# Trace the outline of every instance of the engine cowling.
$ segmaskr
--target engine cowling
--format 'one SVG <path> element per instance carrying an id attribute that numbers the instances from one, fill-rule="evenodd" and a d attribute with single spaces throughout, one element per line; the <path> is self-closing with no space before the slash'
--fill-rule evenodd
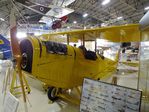
<path id="1" fill-rule="evenodd" d="M 32 67 L 33 53 L 33 48 L 32 43 L 27 39 L 25 39 L 20 42 L 20 47 L 22 55 L 22 61 L 21 65 L 22 69 L 30 73 L 32 72 Z"/>

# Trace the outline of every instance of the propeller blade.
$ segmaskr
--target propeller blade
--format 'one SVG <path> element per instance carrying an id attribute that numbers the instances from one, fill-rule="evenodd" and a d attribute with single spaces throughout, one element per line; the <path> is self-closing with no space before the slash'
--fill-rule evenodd
<path id="1" fill-rule="evenodd" d="M 19 45 L 19 42 L 16 36 L 17 31 L 17 27 L 15 15 L 15 11 L 13 7 L 12 6 L 10 17 L 10 32 L 11 44 L 13 56 L 16 60 L 16 65 L 17 63 L 16 67 L 18 71 L 19 78 L 21 87 L 22 89 L 24 104 L 25 108 L 25 112 L 28 112 L 27 107 L 26 100 L 26 96 L 24 86 L 22 75 L 21 64 L 22 59 L 21 52 Z"/>
<path id="2" fill-rule="evenodd" d="M 16 21 L 14 13 L 14 9 L 11 10 L 10 19 L 10 34 L 11 42 L 12 52 L 14 56 L 17 55 L 21 55 L 21 52 L 19 46 L 18 38 L 16 37 L 17 29 Z"/>

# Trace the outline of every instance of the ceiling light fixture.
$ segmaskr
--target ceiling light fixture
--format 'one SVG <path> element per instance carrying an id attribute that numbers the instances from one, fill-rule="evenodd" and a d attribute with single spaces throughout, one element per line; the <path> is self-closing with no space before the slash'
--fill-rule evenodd
<path id="1" fill-rule="evenodd" d="M 76 21 L 72 22 L 75 24 L 78 22 Z"/>
<path id="2" fill-rule="evenodd" d="M 1 21 L 6 21 L 2 18 L 0 18 Z"/>
<path id="3" fill-rule="evenodd" d="M 102 3 L 102 5 L 105 5 L 109 3 L 111 1 L 109 0 L 104 0 Z"/>
<path id="4" fill-rule="evenodd" d="M 86 13 L 84 14 L 83 15 L 84 18 L 88 16 L 88 14 Z"/>
<path id="5" fill-rule="evenodd" d="M 145 7 L 144 10 L 149 10 L 149 6 L 147 7 Z"/>
<path id="6" fill-rule="evenodd" d="M 121 17 L 117 17 L 117 20 L 120 20 L 124 18 L 120 16 Z"/>

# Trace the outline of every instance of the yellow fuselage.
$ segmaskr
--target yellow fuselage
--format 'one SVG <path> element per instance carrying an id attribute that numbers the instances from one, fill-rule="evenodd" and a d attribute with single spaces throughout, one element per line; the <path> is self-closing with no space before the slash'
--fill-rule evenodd
<path id="1" fill-rule="evenodd" d="M 29 41 L 32 47 L 30 50 L 33 49 L 32 52 L 32 60 L 27 60 L 32 62 L 30 64 L 31 67 L 29 72 L 35 77 L 48 85 L 60 88 L 68 88 L 75 87 L 81 85 L 82 85 L 83 78 L 86 77 L 90 78 L 95 79 L 101 78 L 108 75 L 108 73 L 115 70 L 117 63 L 117 61 L 113 61 L 105 58 L 106 59 L 103 59 L 99 56 L 98 55 L 96 60 L 94 60 L 86 59 L 84 56 L 83 50 L 79 48 L 74 47 L 69 45 L 65 45 L 67 46 L 67 54 L 63 54 L 49 53 L 48 54 L 46 46 L 43 43 L 43 41 L 34 37 L 30 37 L 21 41 L 28 41 L 29 44 Z M 26 46 L 30 46 L 25 43 L 23 44 L 21 44 L 21 48 L 25 49 Z M 22 53 L 27 51 L 23 50 L 22 49 Z M 27 54 L 30 55 L 31 52 Z M 26 50 L 29 49 L 28 47 Z"/>

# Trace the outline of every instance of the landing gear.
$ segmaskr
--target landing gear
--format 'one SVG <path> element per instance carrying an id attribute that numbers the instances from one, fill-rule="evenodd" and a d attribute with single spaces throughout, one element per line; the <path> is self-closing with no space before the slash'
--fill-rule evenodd
<path id="1" fill-rule="evenodd" d="M 59 88 L 51 87 L 49 87 L 48 90 L 47 94 L 49 99 L 52 101 L 56 100 L 59 92 Z"/>
<path id="2" fill-rule="evenodd" d="M 56 100 L 58 99 L 56 98 L 60 98 L 68 101 L 75 104 L 79 105 L 80 103 L 80 96 L 81 98 L 80 94 L 81 95 L 80 87 L 71 88 L 71 90 L 75 91 L 73 92 L 78 94 L 71 94 L 70 93 L 68 87 L 67 89 L 65 88 L 66 89 L 62 88 L 48 87 L 47 90 L 47 95 L 49 99 L 49 100 L 50 105 L 52 103 Z M 77 89 L 75 90 L 72 89 Z M 45 86 L 46 88 L 46 85 Z"/>

